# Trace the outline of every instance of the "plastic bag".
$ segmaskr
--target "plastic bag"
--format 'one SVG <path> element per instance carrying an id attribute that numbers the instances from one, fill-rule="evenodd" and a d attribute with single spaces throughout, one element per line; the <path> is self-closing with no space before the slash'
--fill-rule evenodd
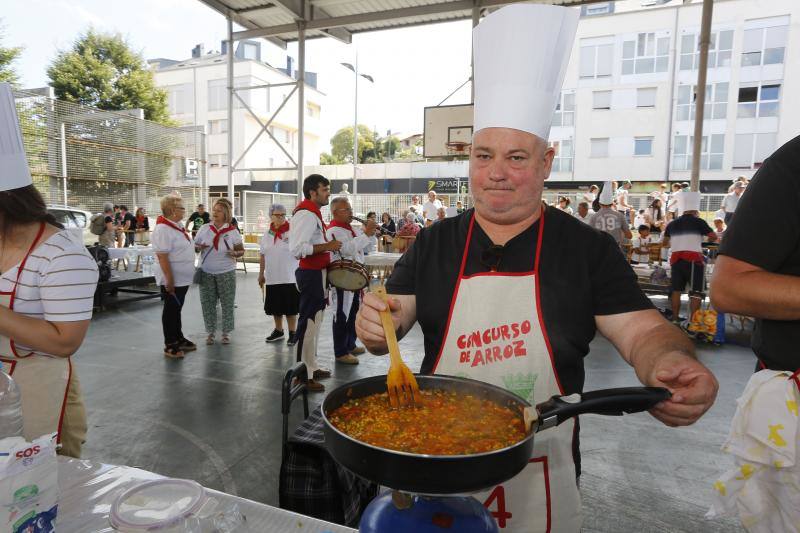
<path id="1" fill-rule="evenodd" d="M 29 443 L 23 437 L 12 437 L 0 440 L 0 531 L 6 532 L 45 533 L 53 532 L 56 519 L 59 493 L 58 484 L 58 466 L 56 456 L 56 434 L 41 437 Z"/>

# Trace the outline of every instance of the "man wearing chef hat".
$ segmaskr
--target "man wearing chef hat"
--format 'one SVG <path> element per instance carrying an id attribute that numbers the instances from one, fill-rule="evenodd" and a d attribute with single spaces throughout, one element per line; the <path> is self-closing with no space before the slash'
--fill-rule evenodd
<path id="1" fill-rule="evenodd" d="M 705 266 L 702 245 L 703 238 L 707 237 L 710 242 L 716 242 L 717 236 L 713 229 L 702 219 L 698 217 L 701 197 L 699 192 L 684 191 L 678 197 L 678 210 L 682 215 L 670 222 L 665 229 L 662 246 L 670 248 L 672 318 L 673 322 L 680 323 L 679 313 L 681 304 L 681 294 L 689 286 L 690 311 L 689 320 L 699 308 L 704 294 L 704 276 Z"/>
<path id="2" fill-rule="evenodd" d="M 580 393 L 584 379 L 583 359 L 597 330 L 610 339 L 644 384 L 672 389 L 673 397 L 650 412 L 668 426 L 689 425 L 698 419 L 712 404 L 718 387 L 714 376 L 694 358 L 693 346 L 684 334 L 664 320 L 638 288 L 635 276 L 612 238 L 541 202 L 542 189 L 555 153 L 547 144 L 550 122 L 558 99 L 578 20 L 578 10 L 544 5 L 518 4 L 502 8 L 486 17 L 473 31 L 475 76 L 474 134 L 470 158 L 470 187 L 475 207 L 421 231 L 411 249 L 399 260 L 386 286 L 397 335 L 402 338 L 418 321 L 424 334 L 425 355 L 420 372 L 457 375 L 477 379 L 509 389 L 534 404 L 557 394 Z M 580 473 L 576 420 L 572 419 L 537 437 L 530 464 L 514 478 L 478 496 L 496 518 L 501 531 L 579 531 L 581 506 L 576 477 Z M 371 353 L 386 354 L 387 347 L 378 311 L 385 308 L 379 299 L 369 293 L 357 317 L 357 333 Z M 467 348 L 467 340 L 477 335 L 490 340 L 479 349 Z M 416 305 L 423 296 L 427 305 Z"/>
<path id="3" fill-rule="evenodd" d="M 8 83 L 0 85 L 0 361 L 3 371 L 11 375 L 20 390 L 23 420 L 23 435 L 28 441 L 46 434 L 57 433 L 62 454 L 78 457 L 86 434 L 86 419 L 77 378 L 70 357 L 81 345 L 89 325 L 98 275 L 98 267 L 79 238 L 64 228 L 48 213 L 42 196 L 32 184 L 12 92 Z"/>

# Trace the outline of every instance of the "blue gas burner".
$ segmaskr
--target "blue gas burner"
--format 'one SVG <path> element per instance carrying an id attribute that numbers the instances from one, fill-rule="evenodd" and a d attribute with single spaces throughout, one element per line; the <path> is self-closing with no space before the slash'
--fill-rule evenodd
<path id="1" fill-rule="evenodd" d="M 442 533 L 447 532 L 470 533 L 494 533 L 499 531 L 493 516 L 476 498 L 469 496 L 427 496 L 411 495 L 397 491 L 386 491 L 373 500 L 363 513 L 359 528 L 360 533 Z"/>

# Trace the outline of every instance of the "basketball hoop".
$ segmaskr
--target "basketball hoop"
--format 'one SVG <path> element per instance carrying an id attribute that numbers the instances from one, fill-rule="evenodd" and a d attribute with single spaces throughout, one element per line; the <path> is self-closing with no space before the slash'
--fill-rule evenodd
<path id="1" fill-rule="evenodd" d="M 463 156 L 467 155 L 466 150 L 471 144 L 463 141 L 452 141 L 445 144 L 449 156 Z"/>

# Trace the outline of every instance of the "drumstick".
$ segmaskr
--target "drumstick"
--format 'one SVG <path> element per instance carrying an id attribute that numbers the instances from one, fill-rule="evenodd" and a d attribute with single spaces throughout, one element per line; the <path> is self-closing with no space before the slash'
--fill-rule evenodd
<path id="1" fill-rule="evenodd" d="M 266 294 L 265 285 L 261 285 L 262 303 L 265 303 L 265 296 Z"/>

